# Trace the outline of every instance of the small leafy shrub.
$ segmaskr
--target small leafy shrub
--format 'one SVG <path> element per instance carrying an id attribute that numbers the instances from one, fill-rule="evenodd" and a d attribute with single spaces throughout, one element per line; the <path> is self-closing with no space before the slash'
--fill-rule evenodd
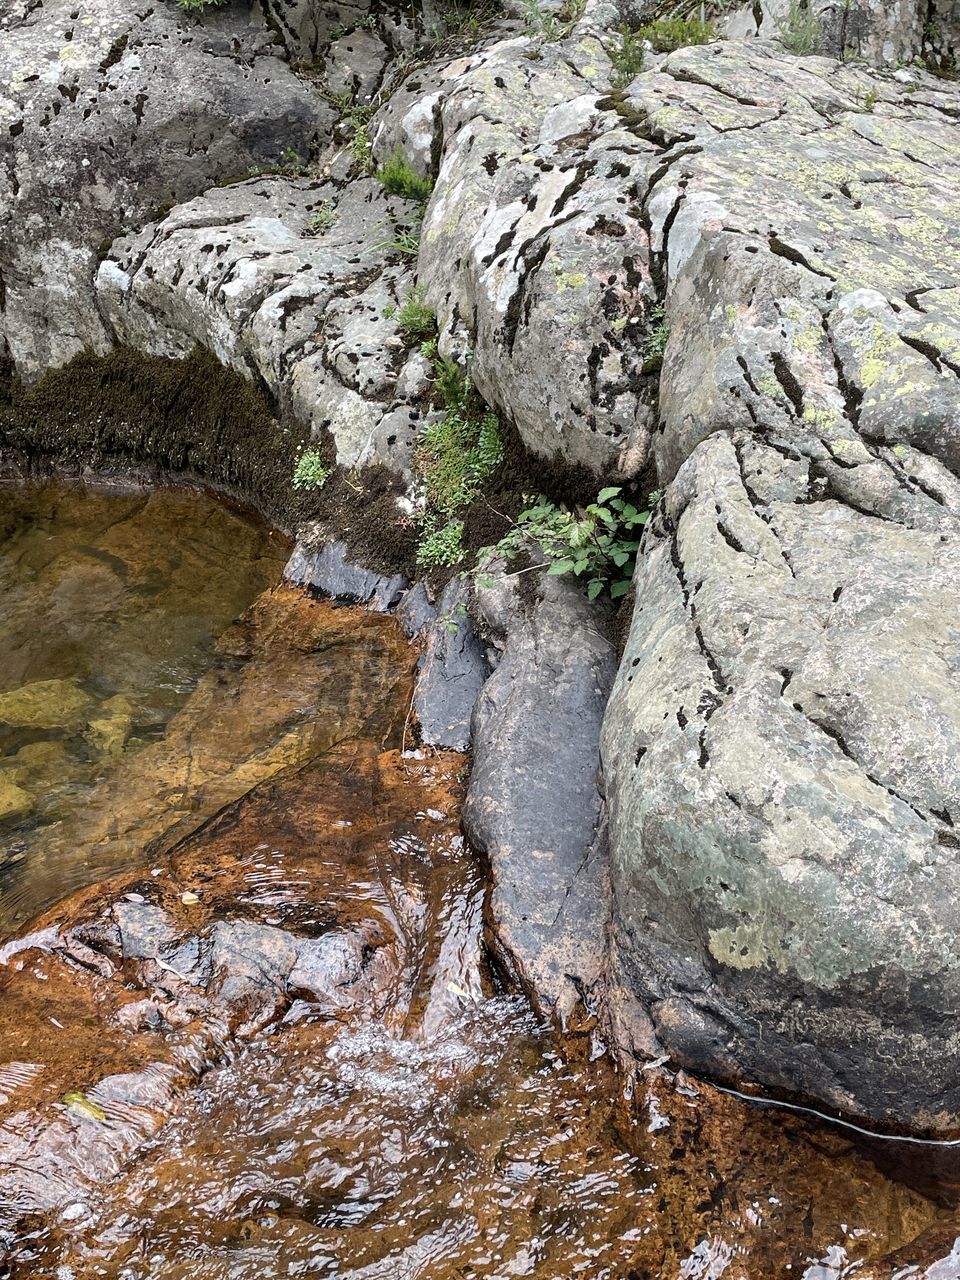
<path id="1" fill-rule="evenodd" d="M 428 200 L 433 189 L 432 179 L 419 176 L 412 167 L 404 154 L 396 150 L 377 171 L 376 176 L 387 192 L 423 204 Z"/>
<path id="2" fill-rule="evenodd" d="M 549 41 L 556 41 L 569 32 L 583 14 L 585 7 L 585 0 L 566 0 L 558 12 L 545 9 L 541 0 L 521 0 L 527 34 Z"/>
<path id="3" fill-rule="evenodd" d="M 398 329 L 412 342 L 426 342 L 436 333 L 436 318 L 432 310 L 425 302 L 425 289 L 421 286 L 415 286 L 408 294 L 396 314 Z"/>
<path id="4" fill-rule="evenodd" d="M 664 351 L 670 334 L 670 329 L 665 320 L 664 304 L 658 304 L 651 309 L 648 320 L 648 327 L 641 346 L 642 370 L 643 374 L 651 374 L 659 370 L 662 365 Z"/>
<path id="5" fill-rule="evenodd" d="M 307 448 L 302 453 L 297 461 L 292 480 L 293 487 L 300 490 L 313 490 L 322 488 L 332 473 L 332 469 L 324 464 L 319 450 L 315 448 Z"/>
<path id="6" fill-rule="evenodd" d="M 577 513 L 562 508 L 543 497 L 520 514 L 513 528 L 487 555 L 498 554 L 511 561 L 535 544 L 547 560 L 546 574 L 556 576 L 570 574 L 585 579 L 588 599 L 593 600 L 606 590 L 613 600 L 622 596 L 630 589 L 640 540 L 640 533 L 660 495 L 657 491 L 650 495 L 648 508 L 642 511 L 621 496 L 621 487 L 609 487 L 599 491 L 596 501 Z"/>
<path id="7" fill-rule="evenodd" d="M 334 226 L 337 220 L 337 213 L 334 205 L 329 201 L 323 201 L 314 212 L 310 215 L 309 224 L 311 235 L 318 236 Z"/>
<path id="8" fill-rule="evenodd" d="M 187 12 L 196 13 L 201 12 L 205 9 L 211 7 L 215 7 L 226 2 L 226 0 L 177 0 L 178 7 Z"/>
<path id="9" fill-rule="evenodd" d="M 613 89 L 622 89 L 628 84 L 642 71 L 645 52 L 645 46 L 642 37 L 624 27 L 620 32 L 621 42 L 610 54 L 614 72 L 612 83 Z"/>
<path id="10" fill-rule="evenodd" d="M 477 498 L 483 486 L 503 460 L 503 450 L 496 416 L 485 405 L 477 393 L 469 376 L 455 361 L 446 357 L 436 357 L 434 368 L 434 395 L 443 408 L 443 415 L 420 433 L 415 463 L 423 483 L 423 509 L 419 519 L 420 539 L 416 562 L 425 569 L 459 564 L 464 556 L 462 541 L 463 527 L 461 512 Z"/>
<path id="11" fill-rule="evenodd" d="M 647 41 L 656 52 L 663 53 L 671 52 L 680 48 L 707 43 L 716 35 L 712 23 L 696 18 L 671 17 L 657 20 L 639 29 L 636 33 L 636 37 L 639 42 Z"/>
<path id="12" fill-rule="evenodd" d="M 816 54 L 820 50 L 822 43 L 822 33 L 820 21 L 817 14 L 802 0 L 791 0 L 786 15 L 776 23 L 781 44 L 787 51 L 800 56 Z"/>
<path id="13" fill-rule="evenodd" d="M 417 553 L 417 565 L 426 570 L 455 566 L 462 561 L 464 554 L 462 539 L 463 533 L 463 521 L 455 519 L 443 524 L 437 523 L 435 519 L 425 519 L 421 525 L 421 536 Z"/>

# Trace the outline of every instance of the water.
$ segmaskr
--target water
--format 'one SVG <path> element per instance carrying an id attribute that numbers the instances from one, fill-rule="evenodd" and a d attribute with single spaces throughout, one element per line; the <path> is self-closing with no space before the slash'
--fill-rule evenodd
<path id="1" fill-rule="evenodd" d="M 206 648 L 207 670 L 190 678 L 162 734 L 86 782 L 86 804 L 40 832 L 21 867 L 28 880 L 36 858 L 49 902 L 48 863 L 72 847 L 86 885 L 32 921 L 33 943 L 9 946 L 0 973 L 0 1252 L 15 1279 L 242 1280 L 298 1275 L 357 1280 L 655 1280 L 891 1278 L 913 1262 L 950 1253 L 954 1213 L 883 1173 L 842 1134 L 785 1113 L 762 1113 L 679 1074 L 640 1072 L 627 1100 L 596 1025 L 562 1041 L 541 1025 L 487 963 L 482 872 L 458 826 L 466 760 L 414 749 L 407 721 L 414 659 L 395 621 L 271 588 Z M 106 678 L 90 671 L 84 689 Z"/>
<path id="2" fill-rule="evenodd" d="M 284 540 L 196 492 L 172 489 L 127 496 L 49 485 L 33 488 L 0 487 L 0 835 L 6 872 L 0 909 L 0 936 L 83 879 L 83 871 L 68 849 L 60 858 L 35 859 L 29 881 L 14 869 L 28 857 L 43 831 L 81 810 L 103 778 L 144 747 L 159 739 L 210 663 L 215 640 L 255 597 L 279 579 L 287 548 Z"/>

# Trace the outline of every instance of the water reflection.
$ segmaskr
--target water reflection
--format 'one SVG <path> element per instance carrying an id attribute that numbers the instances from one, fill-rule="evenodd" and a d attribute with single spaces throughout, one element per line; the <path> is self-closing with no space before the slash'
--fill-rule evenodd
<path id="1" fill-rule="evenodd" d="M 881 1171 L 842 1134 L 792 1114 L 764 1113 L 667 1068 L 639 1072 L 629 1103 L 592 1026 L 562 1041 L 536 1021 L 521 998 L 503 989 L 486 961 L 483 881 L 458 825 L 465 761 L 454 755 L 402 751 L 413 661 L 396 622 L 278 590 L 261 597 L 226 635 L 161 738 L 101 776 L 87 806 L 35 845 L 32 869 L 70 845 L 91 872 L 113 876 L 73 895 L 33 922 L 33 935 L 5 947 L 0 962 L 0 1251 L 14 1280 L 242 1280 L 306 1275 L 351 1280 L 618 1280 L 919 1279 L 928 1260 L 950 1258 L 953 1215 Z"/>
<path id="2" fill-rule="evenodd" d="M 257 595 L 280 578 L 286 541 L 194 491 L 168 489 L 124 496 L 56 485 L 23 488 L 0 486 L 0 864 L 5 868 L 1 922 L 9 928 L 55 898 L 71 880 L 70 867 L 48 862 L 49 884 L 33 869 L 29 881 L 15 868 L 29 858 L 40 830 L 67 819 L 84 805 L 96 785 L 127 758 L 159 739 L 210 663 L 215 640 Z"/>

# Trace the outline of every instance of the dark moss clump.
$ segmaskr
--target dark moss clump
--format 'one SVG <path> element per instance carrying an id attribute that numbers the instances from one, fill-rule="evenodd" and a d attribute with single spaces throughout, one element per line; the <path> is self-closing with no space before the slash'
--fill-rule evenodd
<path id="1" fill-rule="evenodd" d="M 103 358 L 85 352 L 60 369 L 50 371 L 27 391 L 9 383 L 7 399 L 0 398 L 0 446 L 32 471 L 51 465 L 88 467 L 101 470 L 150 464 L 169 472 L 194 476 L 247 500 L 274 523 L 288 530 L 314 506 L 312 495 L 299 494 L 291 485 L 297 450 L 303 442 L 303 431 L 281 425 L 257 388 L 200 348 L 182 360 L 145 356 L 122 346 Z"/>

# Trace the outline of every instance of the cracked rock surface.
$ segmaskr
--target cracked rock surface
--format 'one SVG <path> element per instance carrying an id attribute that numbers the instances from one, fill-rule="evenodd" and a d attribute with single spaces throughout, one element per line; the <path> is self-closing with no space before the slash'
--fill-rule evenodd
<path id="1" fill-rule="evenodd" d="M 0 159 L 0 355 L 5 348 L 21 376 L 29 380 L 88 347 L 103 353 L 112 341 L 93 304 L 92 283 L 99 252 L 126 226 L 139 226 L 153 209 L 189 198 L 221 179 L 244 175 L 251 166 L 275 166 L 288 149 L 307 156 L 317 134 L 327 129 L 335 113 L 292 74 L 266 25 L 247 10 L 234 6 L 199 23 L 168 4 L 157 5 L 142 14 L 108 0 L 91 0 L 80 8 L 65 0 L 45 0 L 41 4 L 4 0 L 0 5 L 0 132 L 8 139 Z"/>
<path id="2" fill-rule="evenodd" d="M 953 1130 L 960 1122 L 960 971 L 956 962 L 960 729 L 956 619 L 959 543 L 957 466 L 960 157 L 955 149 L 954 101 L 926 82 L 883 90 L 872 113 L 857 107 L 858 72 L 815 60 L 787 67 L 759 48 L 748 55 L 718 47 L 675 54 L 626 94 L 673 147 L 649 202 L 653 245 L 664 271 L 671 332 L 664 363 L 655 451 L 661 478 L 672 481 L 643 543 L 631 632 L 605 722 L 603 751 L 610 808 L 618 977 L 650 1007 L 660 1041 L 684 1065 L 728 1079 L 745 1076 L 884 1123 Z M 749 128 L 750 172 L 737 134 Z"/>
<path id="3" fill-rule="evenodd" d="M 156 354 L 182 356 L 198 342 L 273 394 L 282 415 L 306 421 L 346 468 L 383 463 L 409 480 L 430 369 L 389 314 L 417 280 L 438 316 L 442 354 L 471 351 L 474 383 L 536 456 L 634 480 L 655 470 L 666 495 L 647 531 L 636 579 L 636 611 L 602 735 L 612 857 L 614 987 L 651 1010 L 654 1033 L 680 1064 L 728 1079 L 742 1075 L 874 1120 L 936 1130 L 960 1128 L 960 970 L 957 926 L 960 717 L 956 628 L 960 438 L 960 154 L 956 87 L 911 66 L 887 73 L 822 57 L 795 58 L 762 41 L 728 41 L 646 58 L 644 71 L 625 84 L 612 63 L 618 11 L 595 1 L 563 39 L 548 42 L 501 24 L 461 58 L 422 55 L 368 125 L 377 161 L 400 149 L 434 183 L 416 260 L 383 246 L 411 212 L 332 148 L 311 177 L 265 176 L 214 187 L 332 130 L 333 110 L 277 56 L 282 45 L 229 9 L 197 26 L 166 7 L 137 22 L 97 0 L 68 40 L 67 5 L 3 7 L 0 118 L 14 138 L 0 181 L 2 333 L 22 376 L 117 340 Z M 467 814 L 476 840 L 490 854 L 504 953 L 543 958 L 536 999 L 561 1014 L 601 976 L 604 899 L 595 744 L 614 655 L 592 643 L 549 593 L 512 638 L 473 718 L 476 763 Z M 364 8 L 270 0 L 286 55 L 313 60 L 332 85 L 367 101 L 410 50 L 411 30 L 361 22 Z M 533 920 L 523 895 L 551 878 L 564 911 Z M 540 740 L 555 715 L 554 683 L 573 691 L 561 744 Z M 514 753 L 544 763 L 537 779 L 508 771 Z"/>

